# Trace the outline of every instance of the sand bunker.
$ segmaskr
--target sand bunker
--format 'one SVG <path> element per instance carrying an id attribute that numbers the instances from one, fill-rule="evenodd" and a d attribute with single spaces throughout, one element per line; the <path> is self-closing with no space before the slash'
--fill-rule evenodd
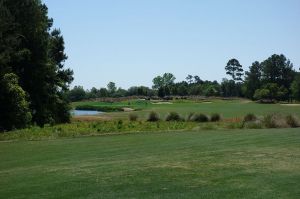
<path id="1" fill-rule="evenodd" d="M 168 104 L 174 104 L 171 102 L 154 102 L 156 103 L 151 103 L 155 105 Z"/>
<path id="2" fill-rule="evenodd" d="M 300 104 L 281 104 L 279 105 L 286 106 L 300 106 Z"/>
<path id="3" fill-rule="evenodd" d="M 124 112 L 131 112 L 135 110 L 131 108 L 122 108 Z"/>

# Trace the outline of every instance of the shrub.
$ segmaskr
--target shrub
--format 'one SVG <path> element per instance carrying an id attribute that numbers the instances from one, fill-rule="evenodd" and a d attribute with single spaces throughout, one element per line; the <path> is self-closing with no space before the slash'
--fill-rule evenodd
<path id="1" fill-rule="evenodd" d="M 216 122 L 221 120 L 221 118 L 220 114 L 216 113 L 215 113 L 211 115 L 211 117 L 210 121 L 212 122 Z"/>
<path id="2" fill-rule="evenodd" d="M 192 118 L 192 121 L 199 122 L 208 122 L 209 120 L 209 119 L 206 115 L 202 114 L 194 114 Z"/>
<path id="3" fill-rule="evenodd" d="M 286 119 L 285 117 L 287 123 L 290 127 L 295 128 L 300 127 L 300 121 L 298 117 L 294 115 L 288 115 L 287 117 L 286 115 Z"/>
<path id="4" fill-rule="evenodd" d="M 257 118 L 254 114 L 250 113 L 249 113 L 244 117 L 243 122 L 251 122 L 257 120 Z"/>
<path id="5" fill-rule="evenodd" d="M 151 111 L 148 117 L 147 121 L 152 122 L 160 121 L 158 120 L 160 119 L 158 113 L 154 111 Z"/>
<path id="6" fill-rule="evenodd" d="M 0 78 L 0 132 L 3 130 L 11 130 L 17 128 L 23 128 L 27 127 L 30 123 L 32 118 L 29 108 L 29 103 L 26 99 L 26 93 L 18 83 L 18 76 L 13 73 L 9 73 L 4 75 L 4 76 Z"/>
<path id="7" fill-rule="evenodd" d="M 133 113 L 129 114 L 129 120 L 132 121 L 137 121 L 138 117 L 138 116 L 139 115 Z"/>
<path id="8" fill-rule="evenodd" d="M 194 115 L 194 113 L 189 113 L 188 118 L 187 116 L 187 121 L 192 121 L 192 119 Z"/>
<path id="9" fill-rule="evenodd" d="M 183 120 L 177 112 L 170 112 L 167 116 L 165 120 L 168 121 L 182 121 Z"/>
<path id="10" fill-rule="evenodd" d="M 101 106 L 85 105 L 79 105 L 75 107 L 75 110 L 90 110 L 94 111 L 107 112 L 122 112 L 124 111 L 122 107 L 114 106 Z"/>
<path id="11" fill-rule="evenodd" d="M 119 129 L 121 129 L 123 126 L 123 121 L 122 120 L 118 120 L 117 127 Z"/>
<path id="12" fill-rule="evenodd" d="M 268 128 L 284 128 L 289 127 L 289 126 L 286 120 L 281 115 L 277 114 L 269 114 L 264 117 L 263 122 L 264 126 Z"/>

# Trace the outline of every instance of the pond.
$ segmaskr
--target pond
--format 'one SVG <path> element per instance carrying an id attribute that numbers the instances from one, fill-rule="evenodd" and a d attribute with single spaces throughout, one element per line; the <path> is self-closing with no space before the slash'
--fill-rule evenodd
<path id="1" fill-rule="evenodd" d="M 92 115 L 96 115 L 101 114 L 104 112 L 89 110 L 72 110 L 71 113 L 71 115 L 76 116 L 85 116 L 90 115 L 88 116 Z"/>

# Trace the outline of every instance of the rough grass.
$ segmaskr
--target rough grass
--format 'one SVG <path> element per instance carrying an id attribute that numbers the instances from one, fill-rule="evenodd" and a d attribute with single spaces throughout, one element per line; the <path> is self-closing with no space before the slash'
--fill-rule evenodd
<path id="1" fill-rule="evenodd" d="M 198 198 L 266 198 L 300 198 L 300 136 L 299 129 L 264 129 L 262 130 L 227 130 L 190 132 L 148 133 L 113 136 L 80 138 L 76 139 L 61 139 L 46 141 L 0 142 L 0 198 L 147 198 Z"/>

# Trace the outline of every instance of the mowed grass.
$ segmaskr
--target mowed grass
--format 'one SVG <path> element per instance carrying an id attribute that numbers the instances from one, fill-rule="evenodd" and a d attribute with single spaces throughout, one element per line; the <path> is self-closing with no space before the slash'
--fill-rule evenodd
<path id="1" fill-rule="evenodd" d="M 0 142 L 0 198 L 173 198 L 300 198 L 300 129 L 275 129 L 245 130 L 228 130 L 189 132 L 147 133 L 66 139 L 57 139 L 49 141 L 36 141 Z"/>
<path id="2" fill-rule="evenodd" d="M 217 113 L 221 114 L 225 118 L 231 118 L 242 117 L 249 113 L 252 113 L 256 115 L 261 116 L 273 113 L 290 114 L 294 114 L 300 116 L 300 106 L 293 106 L 277 104 L 260 104 L 252 101 L 240 99 L 241 100 L 218 100 L 204 101 L 178 100 L 170 101 L 170 104 L 158 103 L 147 101 L 137 101 L 137 100 L 121 102 L 112 103 L 96 102 L 77 102 L 73 104 L 74 108 L 77 105 L 107 106 L 113 106 L 130 107 L 139 110 L 134 112 L 139 116 L 140 119 L 146 119 L 150 111 L 155 111 L 159 113 L 162 119 L 164 119 L 168 113 L 173 111 L 177 112 L 184 117 L 187 117 L 189 113 L 196 112 L 207 114 Z M 126 112 L 115 112 L 113 113 L 105 113 L 102 117 L 117 118 L 127 118 L 130 113 Z"/>

